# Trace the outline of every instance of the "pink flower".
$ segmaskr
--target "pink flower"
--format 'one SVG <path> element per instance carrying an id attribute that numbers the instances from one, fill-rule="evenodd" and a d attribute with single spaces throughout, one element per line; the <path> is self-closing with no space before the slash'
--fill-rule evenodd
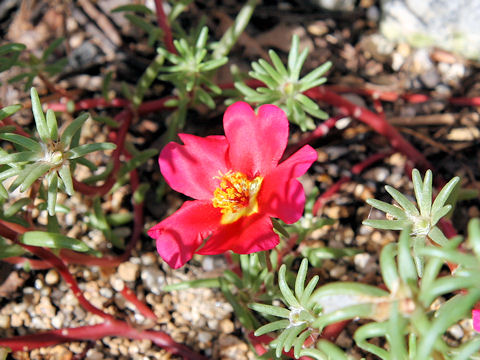
<path id="1" fill-rule="evenodd" d="M 192 258 L 193 254 L 218 254 L 231 250 L 236 253 L 245 254 L 271 249 L 279 243 L 279 236 L 274 232 L 270 217 L 279 218 L 287 223 L 295 223 L 302 215 L 305 202 L 305 194 L 301 184 L 296 178 L 304 174 L 317 158 L 315 150 L 307 145 L 279 164 L 288 140 L 288 121 L 284 112 L 274 105 L 262 105 L 256 114 L 247 103 L 237 102 L 229 107 L 224 115 L 225 136 L 209 136 L 204 138 L 186 134 L 178 134 L 184 145 L 172 142 L 166 145 L 159 157 L 160 169 L 168 184 L 175 190 L 197 200 L 186 202 L 172 215 L 150 229 L 147 234 L 156 240 L 157 250 L 162 258 L 173 268 L 179 268 Z"/>
<path id="2" fill-rule="evenodd" d="M 473 327 L 475 331 L 480 332 L 480 309 L 474 309 L 472 311 Z"/>

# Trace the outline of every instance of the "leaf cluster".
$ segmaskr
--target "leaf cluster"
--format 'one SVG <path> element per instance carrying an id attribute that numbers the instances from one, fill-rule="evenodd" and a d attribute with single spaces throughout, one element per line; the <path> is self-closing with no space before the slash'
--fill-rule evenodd
<path id="1" fill-rule="evenodd" d="M 331 66 L 331 62 L 327 62 L 301 78 L 301 71 L 308 54 L 308 49 L 304 49 L 300 54 L 299 47 L 299 38 L 295 35 L 292 39 L 292 44 L 288 55 L 287 68 L 275 51 L 270 50 L 269 54 L 272 65 L 263 59 L 252 63 L 252 71 L 249 72 L 250 77 L 260 81 L 265 85 L 254 89 L 248 86 L 243 82 L 239 81 L 235 83 L 235 87 L 244 97 L 246 101 L 259 104 L 274 104 L 282 108 L 286 113 L 289 120 L 300 126 L 302 131 L 311 130 L 315 128 L 315 124 L 312 118 L 325 119 L 329 116 L 320 109 L 318 105 L 302 93 L 326 82 L 326 78 L 323 75 L 328 71 Z"/>
<path id="2" fill-rule="evenodd" d="M 65 56 L 52 62 L 48 62 L 51 56 L 60 46 L 64 42 L 65 38 L 57 38 L 49 44 L 40 57 L 38 57 L 29 52 L 22 56 L 22 52 L 26 52 L 26 46 L 19 43 L 11 43 L 0 46 L 0 73 L 9 69 L 15 66 L 21 69 L 21 73 L 12 77 L 8 80 L 9 83 L 13 83 L 21 81 L 25 81 L 24 87 L 25 91 L 32 87 L 33 81 L 37 76 L 53 76 L 58 74 L 64 69 L 68 62 L 68 60 Z"/>
<path id="3" fill-rule="evenodd" d="M 414 253 L 415 263 L 419 276 L 422 276 L 423 270 L 423 258 L 419 255 L 421 250 L 426 244 L 428 239 L 439 245 L 444 245 L 449 241 L 437 225 L 441 218 L 450 213 L 452 205 L 448 203 L 458 184 L 460 179 L 457 177 L 452 178 L 442 189 L 438 194 L 432 204 L 432 174 L 431 169 L 427 171 L 423 180 L 418 170 L 414 169 L 412 173 L 413 184 L 417 207 L 404 195 L 389 185 L 385 186 L 386 191 L 391 195 L 398 205 L 392 205 L 382 201 L 374 199 L 368 199 L 367 203 L 375 208 L 385 212 L 391 219 L 383 220 L 370 219 L 363 221 L 363 224 L 379 229 L 400 230 L 407 228 L 411 228 L 412 242 L 412 246 Z"/>
<path id="4" fill-rule="evenodd" d="M 106 143 L 79 144 L 80 132 L 82 126 L 88 118 L 88 114 L 82 114 L 66 127 L 62 134 L 58 134 L 58 126 L 55 114 L 51 109 L 44 113 L 36 90 L 32 87 L 31 92 L 32 108 L 38 137 L 28 137 L 7 131 L 0 133 L 0 139 L 11 142 L 15 147 L 15 151 L 8 153 L 0 148 L 0 182 L 15 177 L 8 190 L 11 192 L 18 188 L 23 192 L 27 191 L 36 181 L 44 177 L 46 181 L 47 208 L 50 215 L 54 215 L 56 211 L 56 197 L 59 190 L 65 192 L 71 196 L 74 192 L 71 172 L 76 163 L 95 168 L 97 167 L 84 157 L 89 153 L 101 150 L 113 150 L 116 144 Z M 0 183 L 0 196 L 7 200 L 8 194 L 4 186 Z M 3 114 L 11 114 L 17 107 L 3 109 Z"/>
<path id="5" fill-rule="evenodd" d="M 210 73 L 228 62 L 228 57 L 213 58 L 211 54 L 207 51 L 208 27 L 203 27 L 195 38 L 194 43 L 189 43 L 185 37 L 178 40 L 174 40 L 174 46 L 178 53 L 175 55 L 163 48 L 157 48 L 158 52 L 166 58 L 172 65 L 160 67 L 160 79 L 174 84 L 181 98 L 190 98 L 193 104 L 202 103 L 212 109 L 216 106 L 212 96 L 216 96 L 221 95 L 222 91 L 210 78 Z M 179 105 L 174 102 L 169 105 Z"/>

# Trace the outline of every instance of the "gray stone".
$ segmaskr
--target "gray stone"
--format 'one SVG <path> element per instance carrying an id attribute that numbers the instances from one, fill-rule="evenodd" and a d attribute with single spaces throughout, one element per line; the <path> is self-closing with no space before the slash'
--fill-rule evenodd
<path id="1" fill-rule="evenodd" d="M 480 0 L 401 0 L 382 0 L 382 18 L 379 30 L 389 39 L 399 42 L 407 42 L 416 47 L 427 47 L 434 46 L 461 54 L 466 57 L 476 59 L 480 58 L 480 14 Z"/>
<path id="2" fill-rule="evenodd" d="M 310 0 L 309 2 L 319 7 L 323 8 L 327 10 L 336 11 L 353 11 L 355 3 L 355 1 L 353 0 Z"/>

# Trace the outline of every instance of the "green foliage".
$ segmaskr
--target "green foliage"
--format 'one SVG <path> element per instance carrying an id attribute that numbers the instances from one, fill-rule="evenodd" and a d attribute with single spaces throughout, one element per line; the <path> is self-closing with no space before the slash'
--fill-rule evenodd
<path id="1" fill-rule="evenodd" d="M 19 58 L 21 54 L 26 48 L 25 44 L 15 43 L 11 43 L 0 46 L 0 73 L 7 70 L 11 68 L 19 63 Z"/>
<path id="2" fill-rule="evenodd" d="M 195 104 L 202 103 L 213 109 L 215 105 L 212 95 L 219 96 L 223 91 L 209 79 L 212 71 L 217 69 L 223 65 L 229 60 L 225 57 L 213 58 L 206 49 L 208 37 L 208 27 L 203 27 L 195 38 L 194 42 L 190 43 L 184 38 L 173 41 L 178 54 L 173 54 L 162 48 L 158 48 L 158 52 L 169 61 L 172 65 L 160 67 L 160 79 L 166 81 L 173 83 L 179 92 L 180 98 L 191 97 L 191 101 Z"/>
<path id="3" fill-rule="evenodd" d="M 68 62 L 68 60 L 64 57 L 58 59 L 53 62 L 48 62 L 51 56 L 60 46 L 64 42 L 64 38 L 57 38 L 49 44 L 40 57 L 38 57 L 29 52 L 22 56 L 22 52 L 26 51 L 26 46 L 22 44 L 13 43 L 0 46 L 0 73 L 15 66 L 20 68 L 21 70 L 19 74 L 9 78 L 8 82 L 13 83 L 21 81 L 25 81 L 24 87 L 25 91 L 32 87 L 33 81 L 37 76 L 43 78 L 51 77 L 60 73 L 64 69 Z"/>
<path id="4" fill-rule="evenodd" d="M 31 90 L 32 110 L 39 139 L 31 138 L 13 133 L 0 133 L 0 139 L 11 142 L 15 147 L 16 152 L 7 153 L 1 149 L 2 155 L 0 159 L 0 181 L 17 176 L 8 189 L 11 192 L 18 188 L 23 192 L 27 191 L 36 181 L 44 178 L 46 182 L 47 196 L 47 208 L 50 215 L 54 215 L 56 211 L 56 200 L 58 190 L 63 191 L 70 195 L 74 193 L 71 169 L 77 163 L 82 163 L 81 159 L 89 153 L 101 150 L 110 150 L 116 147 L 113 143 L 100 143 L 79 145 L 78 140 L 81 128 L 87 119 L 89 114 L 83 114 L 78 117 L 59 135 L 56 117 L 53 111 L 49 110 L 44 114 L 37 92 L 33 87 Z M 0 195 L 4 197 L 9 195 L 4 191 L 0 191 Z M 2 109 L 3 113 L 9 114 L 11 109 Z"/>
<path id="5" fill-rule="evenodd" d="M 46 247 L 56 249 L 67 249 L 80 252 L 85 252 L 93 254 L 98 254 L 94 250 L 89 247 L 83 242 L 79 240 L 62 235 L 57 233 L 53 233 L 41 231 L 30 231 L 23 234 L 20 238 L 21 242 L 26 245 Z"/>
<path id="6" fill-rule="evenodd" d="M 400 230 L 410 227 L 412 232 L 412 241 L 411 246 L 413 247 L 415 263 L 419 275 L 422 276 L 423 270 L 423 258 L 419 255 L 420 251 L 425 245 L 428 239 L 439 245 L 444 245 L 449 241 L 437 225 L 441 218 L 445 216 L 451 211 L 452 207 L 447 201 L 461 179 L 455 177 L 446 184 L 438 194 L 432 204 L 432 172 L 428 170 L 423 181 L 418 170 L 414 169 L 412 172 L 412 177 L 417 207 L 405 196 L 395 189 L 387 185 L 385 189 L 393 198 L 397 202 L 398 206 L 389 204 L 375 199 L 368 199 L 366 203 L 384 212 L 393 219 L 381 220 L 376 220 L 370 219 L 363 221 L 363 224 L 381 229 Z"/>
<path id="7" fill-rule="evenodd" d="M 235 86 L 245 98 L 245 101 L 260 104 L 275 104 L 282 108 L 286 113 L 289 120 L 298 125 L 304 131 L 316 128 L 313 118 L 325 119 L 329 116 L 320 109 L 318 105 L 302 93 L 308 90 L 324 83 L 326 79 L 323 75 L 328 71 L 332 64 L 329 61 L 318 68 L 312 71 L 305 76 L 300 78 L 302 68 L 308 54 L 308 49 L 304 49 L 300 54 L 299 49 L 299 40 L 298 36 L 293 36 L 291 47 L 286 68 L 279 56 L 272 50 L 268 51 L 273 66 L 266 61 L 262 59 L 251 64 L 253 70 L 248 74 L 253 78 L 258 80 L 264 83 L 266 87 L 260 87 L 253 89 L 242 82 L 236 82 Z"/>
<path id="8" fill-rule="evenodd" d="M 286 265 L 281 265 L 278 275 L 278 283 L 282 296 L 282 300 L 289 309 L 257 303 L 249 304 L 252 309 L 267 315 L 283 318 L 281 320 L 273 321 L 261 327 L 255 331 L 255 336 L 259 336 L 274 331 L 282 330 L 281 334 L 273 341 L 269 344 L 276 349 L 275 354 L 277 358 L 281 356 L 282 351 L 288 352 L 293 346 L 295 357 L 299 357 L 305 340 L 310 336 L 312 332 L 310 328 L 312 324 L 321 310 L 321 308 L 316 302 L 312 301 L 312 293 L 318 281 L 318 276 L 313 277 L 305 287 L 305 281 L 307 273 L 308 261 L 304 259 L 299 269 L 295 282 L 294 291 L 289 288 L 286 279 Z"/>
<path id="9" fill-rule="evenodd" d="M 162 32 L 158 25 L 153 23 L 155 17 L 152 11 L 147 7 L 143 5 L 139 4 L 130 4 L 117 7 L 111 11 L 114 13 L 117 12 L 124 12 L 125 17 L 135 28 L 140 29 L 145 32 L 148 36 L 147 42 L 148 46 L 153 47 L 155 43 L 161 39 Z"/>

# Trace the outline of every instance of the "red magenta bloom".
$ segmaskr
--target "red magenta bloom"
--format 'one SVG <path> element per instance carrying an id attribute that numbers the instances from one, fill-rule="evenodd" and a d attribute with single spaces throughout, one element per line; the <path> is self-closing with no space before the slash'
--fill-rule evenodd
<path id="1" fill-rule="evenodd" d="M 480 309 L 474 309 L 472 311 L 473 327 L 475 331 L 480 332 Z"/>
<path id="2" fill-rule="evenodd" d="M 288 121 L 284 112 L 274 105 L 262 105 L 256 114 L 247 103 L 237 102 L 229 107 L 224 115 L 225 136 L 209 136 L 204 138 L 186 134 L 178 134 L 184 145 L 172 142 L 166 145 L 159 157 L 160 169 L 168 184 L 175 190 L 197 200 L 185 202 L 177 212 L 151 228 L 147 233 L 156 240 L 157 249 L 161 257 L 173 268 L 179 268 L 192 258 L 193 254 L 218 254 L 231 250 L 236 253 L 245 254 L 274 248 L 280 240 L 274 231 L 270 217 L 279 218 L 287 223 L 296 222 L 302 215 L 305 202 L 305 194 L 301 184 L 296 178 L 304 174 L 317 158 L 315 150 L 307 145 L 279 164 L 288 141 Z"/>

